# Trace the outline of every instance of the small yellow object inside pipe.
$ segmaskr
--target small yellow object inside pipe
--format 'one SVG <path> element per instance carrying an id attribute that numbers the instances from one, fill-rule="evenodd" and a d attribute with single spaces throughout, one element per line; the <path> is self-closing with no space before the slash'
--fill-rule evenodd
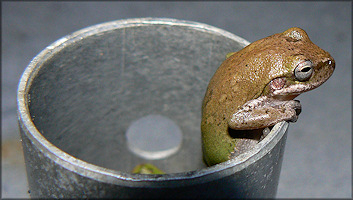
<path id="1" fill-rule="evenodd" d="M 132 173 L 139 174 L 165 174 L 165 172 L 161 170 L 152 164 L 148 163 L 143 163 L 145 164 L 140 164 L 134 167 L 134 170 L 133 168 Z"/>

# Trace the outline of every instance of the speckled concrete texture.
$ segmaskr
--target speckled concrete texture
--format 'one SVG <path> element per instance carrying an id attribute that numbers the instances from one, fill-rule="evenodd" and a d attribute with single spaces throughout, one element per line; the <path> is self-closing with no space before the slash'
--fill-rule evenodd
<path id="1" fill-rule="evenodd" d="M 304 28 L 313 42 L 330 53 L 336 61 L 336 69 L 332 77 L 320 88 L 302 95 L 297 98 L 301 101 L 303 110 L 297 123 L 290 125 L 277 195 L 278 198 L 350 198 L 352 194 L 351 145 L 351 107 L 352 97 L 351 78 L 352 62 L 351 58 L 352 28 L 352 3 L 348 1 L 289 2 L 150 2 L 7 2 L 2 2 L 2 107 L 2 198 L 23 198 L 28 197 L 27 181 L 16 118 L 16 90 L 19 79 L 23 71 L 32 58 L 49 44 L 62 37 L 82 28 L 99 23 L 120 19 L 143 17 L 167 17 L 202 22 L 231 32 L 251 42 L 275 33 L 282 32 L 290 27 L 296 26 Z"/>

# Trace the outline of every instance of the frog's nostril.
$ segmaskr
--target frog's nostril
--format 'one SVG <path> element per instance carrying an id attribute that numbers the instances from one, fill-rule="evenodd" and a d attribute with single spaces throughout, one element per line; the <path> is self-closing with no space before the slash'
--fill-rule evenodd
<path id="1" fill-rule="evenodd" d="M 334 69 L 335 69 L 335 62 L 331 60 L 328 60 L 327 63 L 329 65 Z"/>

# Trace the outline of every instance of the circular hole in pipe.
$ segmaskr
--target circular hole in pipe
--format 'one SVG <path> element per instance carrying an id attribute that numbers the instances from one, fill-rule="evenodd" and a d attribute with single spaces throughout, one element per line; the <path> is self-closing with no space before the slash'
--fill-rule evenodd
<path id="1" fill-rule="evenodd" d="M 131 151 L 137 155 L 145 159 L 153 160 L 166 158 L 176 153 L 180 149 L 182 141 L 182 134 L 181 130 L 177 124 L 173 121 L 165 116 L 159 115 L 148 115 L 131 123 L 129 127 L 126 132 L 126 137 L 128 146 Z"/>

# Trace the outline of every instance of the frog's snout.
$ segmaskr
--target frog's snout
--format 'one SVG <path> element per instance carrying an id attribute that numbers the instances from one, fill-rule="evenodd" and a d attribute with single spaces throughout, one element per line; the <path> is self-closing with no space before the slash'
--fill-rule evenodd
<path id="1" fill-rule="evenodd" d="M 330 77 L 335 69 L 335 60 L 331 57 L 327 59 L 328 60 L 324 62 L 324 66 L 323 67 L 327 68 L 323 71 L 326 71 L 327 75 L 328 73 L 327 78 L 329 78 Z"/>

